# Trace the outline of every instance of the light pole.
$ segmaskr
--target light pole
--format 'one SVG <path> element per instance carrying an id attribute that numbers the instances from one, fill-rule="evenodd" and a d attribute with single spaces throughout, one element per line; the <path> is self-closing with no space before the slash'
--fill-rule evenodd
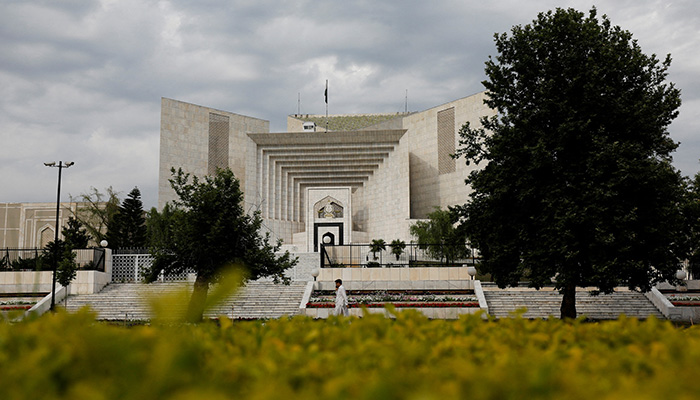
<path id="1" fill-rule="evenodd" d="M 687 274 L 685 270 L 681 268 L 682 269 L 678 269 L 675 275 L 676 277 L 680 282 L 679 286 L 678 284 L 676 291 L 683 292 L 687 291 L 687 287 L 685 286 L 684 281 L 687 276 Z"/>
<path id="2" fill-rule="evenodd" d="M 56 274 L 57 270 L 59 253 L 58 252 L 59 215 L 60 211 L 60 199 L 61 177 L 62 169 L 67 168 L 75 164 L 72 162 L 66 162 L 64 165 L 62 161 L 59 161 L 57 165 L 56 162 L 50 162 L 44 163 L 45 166 L 50 167 L 58 167 L 58 187 L 57 191 L 56 214 L 55 236 L 54 245 L 54 255 L 52 275 L 52 291 L 50 311 L 54 311 L 55 306 Z"/>
<path id="3" fill-rule="evenodd" d="M 465 264 L 462 266 L 467 268 L 467 272 L 470 277 L 470 280 L 474 280 L 477 273 L 477 269 L 472 265 Z"/>

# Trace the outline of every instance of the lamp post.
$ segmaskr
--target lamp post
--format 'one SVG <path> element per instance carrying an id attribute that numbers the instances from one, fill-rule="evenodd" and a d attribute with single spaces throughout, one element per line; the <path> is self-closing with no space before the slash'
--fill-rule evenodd
<path id="1" fill-rule="evenodd" d="M 679 269 L 676 273 L 676 277 L 680 282 L 680 283 L 677 287 L 677 291 L 682 292 L 683 292 L 687 291 L 687 287 L 685 286 L 684 281 L 687 276 L 687 272 L 683 269 Z"/>
<path id="2" fill-rule="evenodd" d="M 477 273 L 477 269 L 472 265 L 465 264 L 462 266 L 467 268 L 467 272 L 470 277 L 471 280 L 474 280 Z"/>
<path id="3" fill-rule="evenodd" d="M 50 310 L 53 311 L 55 307 L 56 276 L 59 255 L 58 250 L 59 217 L 60 209 L 60 199 L 61 177 L 62 169 L 67 168 L 75 164 L 72 162 L 67 162 L 63 165 L 63 161 L 59 161 L 57 165 L 56 162 L 50 162 L 44 163 L 45 166 L 50 167 L 58 167 L 58 187 L 57 192 L 56 215 L 55 235 L 54 246 L 54 255 L 52 275 L 52 292 Z"/>

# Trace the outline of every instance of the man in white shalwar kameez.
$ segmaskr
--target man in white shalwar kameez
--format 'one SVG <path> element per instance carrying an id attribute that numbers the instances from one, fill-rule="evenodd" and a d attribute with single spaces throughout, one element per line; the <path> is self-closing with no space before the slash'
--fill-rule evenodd
<path id="1" fill-rule="evenodd" d="M 341 279 L 335 280 L 336 291 L 335 308 L 334 315 L 340 315 L 347 316 L 349 315 L 348 310 L 348 301 L 346 291 L 343 285 Z"/>

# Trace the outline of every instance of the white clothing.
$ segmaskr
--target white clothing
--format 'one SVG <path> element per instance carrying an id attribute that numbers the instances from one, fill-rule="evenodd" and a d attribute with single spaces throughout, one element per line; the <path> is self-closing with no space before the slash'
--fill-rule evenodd
<path id="1" fill-rule="evenodd" d="M 343 285 L 342 285 L 337 288 L 335 303 L 335 315 L 342 315 L 347 316 L 349 315 L 348 308 L 348 301 L 346 291 Z"/>

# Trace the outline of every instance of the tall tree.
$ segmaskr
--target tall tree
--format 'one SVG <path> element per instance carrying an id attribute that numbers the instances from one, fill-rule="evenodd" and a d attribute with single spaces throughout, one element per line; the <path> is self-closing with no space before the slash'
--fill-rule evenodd
<path id="1" fill-rule="evenodd" d="M 139 190 L 136 186 L 122 202 L 112 219 L 108 221 L 106 238 L 112 248 L 142 247 L 146 246 L 147 238 L 147 230 L 141 195 Z"/>
<path id="2" fill-rule="evenodd" d="M 456 226 L 459 221 L 459 215 L 456 211 L 448 210 L 443 210 L 436 206 L 435 210 L 427 215 L 428 219 L 416 222 L 410 226 L 409 230 L 412 236 L 416 238 L 419 248 L 426 250 L 431 257 L 442 260 L 444 258 L 447 264 L 459 259 L 465 258 L 470 255 L 470 250 L 466 244 L 466 236 L 463 231 Z"/>
<path id="3" fill-rule="evenodd" d="M 688 266 L 693 279 L 700 279 L 700 172 L 693 177 L 693 179 L 688 181 L 688 198 L 685 209 L 688 225 L 686 229 L 690 243 L 690 254 L 688 260 L 689 264 Z"/>
<path id="4" fill-rule="evenodd" d="M 496 116 L 481 119 L 482 128 L 462 127 L 458 156 L 465 156 L 468 163 L 480 163 L 481 168 L 471 173 L 466 182 L 474 189 L 469 201 L 460 211 L 473 244 L 481 251 L 483 272 L 491 273 L 500 287 L 515 285 L 525 275 L 537 289 L 556 277 L 555 285 L 563 294 L 561 318 L 576 317 L 575 287 L 592 286 L 607 294 L 620 284 L 646 291 L 659 280 L 673 280 L 678 261 L 686 255 L 686 241 L 682 233 L 683 219 L 679 208 L 684 196 L 682 177 L 672 166 L 670 153 L 678 146 L 669 137 L 667 127 L 678 114 L 681 92 L 665 80 L 671 61 L 670 55 L 662 61 L 644 54 L 630 32 L 612 26 L 606 15 L 599 19 L 594 7 L 588 15 L 569 8 L 541 13 L 530 25 L 513 27 L 510 34 L 495 34 L 497 56 L 486 61 L 487 105 L 499 112 Z"/>
<path id="5" fill-rule="evenodd" d="M 155 258 L 148 279 L 154 281 L 160 272 L 178 274 L 190 269 L 195 270 L 196 278 L 187 314 L 187 319 L 194 322 L 202 320 L 205 302 L 210 285 L 220 279 L 222 271 L 231 264 L 242 263 L 247 267 L 249 279 L 271 276 L 277 282 L 289 283 L 289 279 L 283 276 L 285 270 L 295 265 L 297 261 L 287 252 L 279 256 L 274 253 L 280 249 L 281 241 L 272 246 L 269 233 L 263 236 L 260 232 L 262 221 L 259 210 L 250 215 L 243 210 L 243 195 L 238 181 L 230 169 L 218 169 L 215 175 L 200 180 L 196 177 L 191 178 L 181 170 L 172 170 L 173 178 L 169 180 L 179 199 L 175 201 L 167 217 L 167 228 L 159 230 L 160 235 L 167 235 L 167 240 L 154 240 L 152 250 Z"/>
<path id="6" fill-rule="evenodd" d="M 75 212 L 74 217 L 80 221 L 87 231 L 97 243 L 106 238 L 108 232 L 107 228 L 118 211 L 120 205 L 118 194 L 112 187 L 108 187 L 105 194 L 101 192 L 93 186 L 88 193 L 84 193 L 76 198 L 71 197 L 71 201 L 82 203 Z"/>
<path id="7" fill-rule="evenodd" d="M 159 212 L 154 206 L 147 214 L 146 220 L 147 234 L 147 243 L 148 247 L 153 247 L 157 248 L 165 246 L 172 236 L 171 227 L 172 225 L 171 220 L 176 211 L 170 203 L 166 203 L 162 210 Z"/>
<path id="8" fill-rule="evenodd" d="M 67 246 L 71 249 L 84 249 L 88 248 L 91 237 L 81 222 L 77 219 L 70 216 L 66 224 L 62 229 L 61 233 Z"/>

